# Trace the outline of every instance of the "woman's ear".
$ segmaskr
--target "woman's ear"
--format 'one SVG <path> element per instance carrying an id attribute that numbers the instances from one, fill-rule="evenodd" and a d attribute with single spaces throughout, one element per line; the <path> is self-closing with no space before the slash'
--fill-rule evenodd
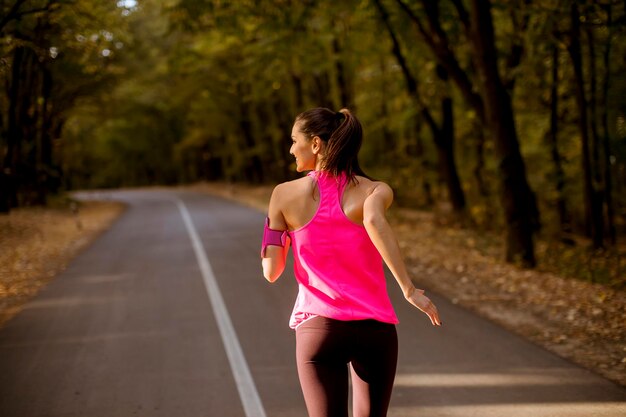
<path id="1" fill-rule="evenodd" d="M 314 136 L 312 139 L 312 150 L 314 154 L 316 154 L 320 153 L 322 145 L 322 142 L 319 136 Z"/>

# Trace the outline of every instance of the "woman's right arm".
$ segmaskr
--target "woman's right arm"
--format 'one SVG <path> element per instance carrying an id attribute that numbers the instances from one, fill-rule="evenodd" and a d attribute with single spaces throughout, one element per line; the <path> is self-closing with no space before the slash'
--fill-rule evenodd
<path id="1" fill-rule="evenodd" d="M 268 246 L 264 252 L 262 262 L 263 275 L 269 282 L 273 282 L 277 280 L 284 270 L 286 263 L 286 259 L 290 244 L 290 239 L 286 239 L 284 247 L 272 245 Z M 280 190 L 281 184 L 274 189 L 271 197 L 268 210 L 269 226 L 272 229 L 282 231 L 287 230 L 288 227 L 281 210 L 281 194 Z"/>
<path id="2" fill-rule="evenodd" d="M 428 315 L 433 325 L 442 325 L 436 307 L 429 298 L 424 295 L 424 291 L 415 288 L 406 268 L 396 237 L 386 218 L 386 211 L 393 201 L 393 192 L 387 184 L 379 182 L 365 200 L 363 210 L 363 222 L 369 236 L 401 288 L 406 299 L 412 304 L 423 312 Z"/>

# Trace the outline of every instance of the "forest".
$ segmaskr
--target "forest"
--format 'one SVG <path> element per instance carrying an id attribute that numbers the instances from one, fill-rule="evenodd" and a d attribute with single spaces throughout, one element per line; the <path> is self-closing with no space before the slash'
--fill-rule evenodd
<path id="1" fill-rule="evenodd" d="M 400 206 L 436 211 L 458 223 L 479 230 L 501 231 L 504 259 L 528 267 L 536 266 L 535 241 L 538 236 L 595 250 L 616 251 L 626 232 L 626 1 L 606 0 L 236 0 L 0 0 L 0 212 L 7 213 L 18 206 L 45 205 L 49 197 L 78 189 L 184 184 L 207 181 L 271 184 L 297 177 L 289 151 L 291 126 L 296 115 L 310 107 L 350 108 L 363 123 L 365 135 L 360 160 L 367 174 L 390 183 Z"/>

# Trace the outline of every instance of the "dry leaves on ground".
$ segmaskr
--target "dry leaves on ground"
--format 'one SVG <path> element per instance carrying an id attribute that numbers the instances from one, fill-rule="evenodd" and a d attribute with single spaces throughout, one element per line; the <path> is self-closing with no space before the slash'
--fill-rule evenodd
<path id="1" fill-rule="evenodd" d="M 94 202 L 74 204 L 75 211 L 71 207 L 55 208 L 31 207 L 15 209 L 8 214 L 0 216 L 0 326 L 18 312 L 23 303 L 32 297 L 51 279 L 64 268 L 80 249 L 84 247 L 111 224 L 123 210 L 123 204 L 114 202 Z"/>
<path id="2" fill-rule="evenodd" d="M 621 384 L 626 384 L 626 293 L 606 286 L 563 277 L 547 272 L 524 269 L 499 261 L 497 255 L 487 255 L 471 246 L 476 246 L 475 236 L 470 230 L 436 227 L 432 213 L 407 210 L 401 210 L 394 220 L 394 226 L 411 272 L 419 285 L 423 285 L 529 339 L 558 354 L 597 372 Z"/>

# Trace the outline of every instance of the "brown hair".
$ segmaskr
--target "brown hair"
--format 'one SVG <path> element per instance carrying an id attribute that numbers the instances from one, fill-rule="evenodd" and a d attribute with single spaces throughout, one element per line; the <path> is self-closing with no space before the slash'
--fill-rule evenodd
<path id="1" fill-rule="evenodd" d="M 360 168 L 357 157 L 362 141 L 362 126 L 356 117 L 346 108 L 336 112 L 326 108 L 319 107 L 308 110 L 296 116 L 295 122 L 301 122 L 300 130 L 310 138 L 317 136 L 325 143 L 325 150 L 321 168 L 335 176 L 345 173 L 353 181 L 356 174 L 370 179 Z"/>

